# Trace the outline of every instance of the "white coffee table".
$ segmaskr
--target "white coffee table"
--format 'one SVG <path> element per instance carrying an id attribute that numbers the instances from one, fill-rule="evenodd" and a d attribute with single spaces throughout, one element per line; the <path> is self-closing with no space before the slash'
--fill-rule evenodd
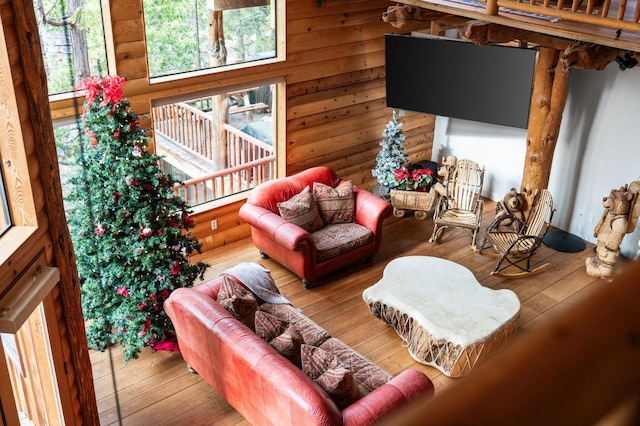
<path id="1" fill-rule="evenodd" d="M 381 280 L 363 292 L 363 298 L 373 314 L 394 328 L 407 345 L 410 354 L 418 362 L 435 367 L 451 378 L 467 375 L 476 363 L 504 344 L 516 331 L 520 310 L 520 301 L 514 292 L 508 289 L 494 290 L 482 286 L 468 269 L 454 262 L 434 257 L 420 256 L 407 256 L 392 260 L 385 268 Z"/>

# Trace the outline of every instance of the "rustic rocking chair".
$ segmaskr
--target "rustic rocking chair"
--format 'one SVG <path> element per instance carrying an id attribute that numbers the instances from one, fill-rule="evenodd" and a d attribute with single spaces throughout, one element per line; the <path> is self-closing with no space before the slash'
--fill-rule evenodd
<path id="1" fill-rule="evenodd" d="M 484 202 L 480 197 L 482 189 L 485 169 L 472 160 L 464 159 L 457 161 L 455 165 L 450 166 L 444 185 L 444 192 L 437 202 L 433 217 L 434 227 L 430 242 L 437 242 L 438 238 L 445 228 L 454 227 L 465 229 L 471 233 L 472 237 L 471 247 L 475 250 L 476 246 L 476 240 L 482 218 L 482 213 Z"/>
<path id="2" fill-rule="evenodd" d="M 549 263 L 543 264 L 533 269 L 531 267 L 531 258 L 542 243 L 544 237 L 550 226 L 555 209 L 552 197 L 548 190 L 543 189 L 535 198 L 527 219 L 518 231 L 500 230 L 497 225 L 501 220 L 496 221 L 488 226 L 480 252 L 487 246 L 487 241 L 495 249 L 498 260 L 495 268 L 491 275 L 509 278 L 516 278 L 537 273 L 548 267 Z M 521 272 L 509 273 L 502 272 L 510 266 L 516 267 Z"/>

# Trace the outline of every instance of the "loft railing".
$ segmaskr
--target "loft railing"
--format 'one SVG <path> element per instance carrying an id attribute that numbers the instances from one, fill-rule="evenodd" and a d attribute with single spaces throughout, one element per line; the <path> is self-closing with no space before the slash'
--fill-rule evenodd
<path id="1" fill-rule="evenodd" d="M 273 146 L 225 123 L 223 127 L 225 135 L 226 156 L 224 169 L 188 180 L 174 187 L 175 194 L 183 198 L 188 205 L 195 205 L 210 201 L 250 189 L 275 177 L 275 153 Z M 185 103 L 157 106 L 153 108 L 155 132 L 160 133 L 190 152 L 209 161 L 213 160 L 216 147 L 213 138 L 211 119 L 209 115 Z"/>
<path id="2" fill-rule="evenodd" d="M 558 0 L 531 0 L 527 1 L 517 0 L 486 0 L 486 13 L 493 15 L 497 15 L 500 8 L 504 8 L 510 11 L 516 11 L 541 15 L 545 17 L 560 19 L 566 21 L 595 25 L 623 31 L 640 32 L 640 2 L 623 0 L 613 2 L 609 0 Z"/>

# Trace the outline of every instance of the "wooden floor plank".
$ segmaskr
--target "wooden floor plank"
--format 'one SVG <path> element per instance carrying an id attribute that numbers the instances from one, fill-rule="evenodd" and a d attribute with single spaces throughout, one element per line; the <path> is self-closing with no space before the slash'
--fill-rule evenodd
<path id="1" fill-rule="evenodd" d="M 490 275 L 497 259 L 471 251 L 471 236 L 464 230 L 446 229 L 436 243 L 428 243 L 433 227 L 431 220 L 420 221 L 408 216 L 404 218 L 391 217 L 385 222 L 382 245 L 372 263 L 359 262 L 315 282 L 316 287 L 307 289 L 302 286 L 300 279 L 271 259 L 263 259 L 249 238 L 199 255 L 196 260 L 203 260 L 211 265 L 206 274 L 207 278 L 215 277 L 224 270 L 241 262 L 259 262 L 269 269 L 281 292 L 306 315 L 328 330 L 332 336 L 341 339 L 394 375 L 408 368 L 418 368 L 433 380 L 437 393 L 455 381 L 431 367 L 419 363 L 412 359 L 397 333 L 372 315 L 362 300 L 362 291 L 379 280 L 386 264 L 398 256 L 415 255 L 436 256 L 456 262 L 470 269 L 482 285 L 495 289 L 506 288 L 515 291 L 522 303 L 519 331 L 551 319 L 559 312 L 575 303 L 599 285 L 606 285 L 606 281 L 594 279 L 584 272 L 585 258 L 592 254 L 593 244 L 587 244 L 587 249 L 578 253 L 561 253 L 543 245 L 534 256 L 533 263 L 551 262 L 550 266 L 538 275 L 517 279 L 505 279 Z M 144 349 L 139 358 L 125 364 L 122 360 L 122 348 L 114 347 L 106 352 L 91 351 L 91 356 L 102 424 L 134 424 L 249 425 L 246 421 L 198 376 L 187 372 L 186 365 L 178 353 L 154 352 Z M 483 228 L 492 220 L 495 203 L 487 202 L 484 209 Z M 114 405 L 117 397 L 119 408 Z"/>

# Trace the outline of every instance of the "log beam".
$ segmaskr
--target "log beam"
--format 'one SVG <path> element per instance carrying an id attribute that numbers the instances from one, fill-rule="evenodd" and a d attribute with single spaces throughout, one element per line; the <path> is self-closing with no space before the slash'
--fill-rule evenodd
<path id="1" fill-rule="evenodd" d="M 519 40 L 526 39 L 531 35 L 530 31 L 520 29 L 491 23 L 484 21 L 479 21 L 468 21 L 458 26 L 458 32 L 464 37 L 475 44 L 482 46 L 493 45 L 510 42 L 514 40 Z"/>
<path id="2" fill-rule="evenodd" d="M 525 197 L 529 208 L 537 190 L 548 187 L 549 177 L 562 116 L 568 93 L 569 70 L 560 59 L 560 51 L 555 49 L 541 48 L 538 54 L 534 76 L 534 83 L 529 120 L 525 161 L 521 187 L 521 191 Z"/>
<path id="3" fill-rule="evenodd" d="M 431 21 L 437 20 L 446 16 L 445 13 L 427 9 L 406 5 L 399 5 L 390 6 L 382 15 L 382 21 L 388 23 L 395 28 L 403 28 L 411 24 L 417 24 L 421 26 L 428 26 Z"/>
<path id="4" fill-rule="evenodd" d="M 567 68 L 591 69 L 604 70 L 608 64 L 612 61 L 619 55 L 623 53 L 622 50 L 600 45 L 589 43 L 578 43 L 567 47 L 563 53 L 561 58 Z"/>

